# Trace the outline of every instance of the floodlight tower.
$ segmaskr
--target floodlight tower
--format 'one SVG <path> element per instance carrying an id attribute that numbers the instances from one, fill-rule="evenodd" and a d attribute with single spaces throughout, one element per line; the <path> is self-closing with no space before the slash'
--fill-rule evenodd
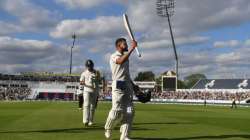
<path id="1" fill-rule="evenodd" d="M 72 35 L 73 43 L 71 47 L 70 60 L 70 70 L 69 74 L 73 73 L 72 72 L 72 50 L 74 47 L 76 37 L 75 33 Z"/>
<path id="2" fill-rule="evenodd" d="M 179 77 L 178 70 L 178 57 L 175 44 L 174 38 L 171 25 L 170 17 L 174 15 L 175 0 L 157 0 L 156 4 L 157 14 L 158 15 L 161 17 L 167 18 L 170 32 L 172 43 L 173 48 L 174 50 L 176 62 L 176 76 L 178 82 L 178 75 Z"/>

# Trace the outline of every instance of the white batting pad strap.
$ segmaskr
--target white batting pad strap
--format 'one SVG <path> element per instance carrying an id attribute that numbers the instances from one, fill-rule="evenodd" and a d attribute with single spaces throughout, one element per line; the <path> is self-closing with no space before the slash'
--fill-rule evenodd
<path id="1" fill-rule="evenodd" d="M 132 107 L 127 107 L 127 113 L 131 114 L 132 112 Z"/>

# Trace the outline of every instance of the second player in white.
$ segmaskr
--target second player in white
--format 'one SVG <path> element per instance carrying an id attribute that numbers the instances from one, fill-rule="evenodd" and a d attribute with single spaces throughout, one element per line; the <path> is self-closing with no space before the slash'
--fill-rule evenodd
<path id="1" fill-rule="evenodd" d="M 94 68 L 94 64 L 92 60 L 87 60 L 85 66 L 86 66 L 86 70 L 81 74 L 80 80 L 80 84 L 84 86 L 83 99 L 84 97 L 83 110 L 83 124 L 86 126 L 91 126 L 93 123 L 95 110 L 96 108 L 97 100 L 99 92 L 99 77 L 98 73 Z"/>

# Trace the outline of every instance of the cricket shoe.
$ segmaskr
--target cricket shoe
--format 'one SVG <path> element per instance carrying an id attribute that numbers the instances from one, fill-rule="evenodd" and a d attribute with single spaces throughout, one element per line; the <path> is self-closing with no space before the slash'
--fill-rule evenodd
<path id="1" fill-rule="evenodd" d="M 85 127 L 88 127 L 88 123 L 86 122 L 87 123 L 83 123 Z"/>
<path id="2" fill-rule="evenodd" d="M 133 140 L 127 137 L 121 137 L 120 140 Z"/>
<path id="3" fill-rule="evenodd" d="M 120 129 L 121 134 L 120 139 L 121 140 L 130 140 L 132 139 L 128 138 L 127 134 L 126 136 L 125 133 L 124 134 L 123 129 Z M 121 126 L 121 128 L 122 128 L 122 127 Z"/>
<path id="4" fill-rule="evenodd" d="M 107 139 L 111 138 L 111 130 L 105 130 L 105 133 L 104 134 Z"/>
<path id="5" fill-rule="evenodd" d="M 92 126 L 93 124 L 93 122 L 89 122 L 88 125 L 88 126 Z"/>
<path id="6" fill-rule="evenodd" d="M 82 110 L 82 108 L 78 108 L 78 110 Z"/>

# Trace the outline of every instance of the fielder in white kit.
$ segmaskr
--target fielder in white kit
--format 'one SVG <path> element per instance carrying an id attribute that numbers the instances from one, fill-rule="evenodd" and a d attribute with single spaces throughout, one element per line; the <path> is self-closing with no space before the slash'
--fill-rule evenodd
<path id="1" fill-rule="evenodd" d="M 132 127 L 133 118 L 134 114 L 133 99 L 133 87 L 134 85 L 130 77 L 129 66 L 129 57 L 130 55 L 137 46 L 137 42 L 133 40 L 131 46 L 128 51 L 128 49 L 127 42 L 126 44 L 126 39 L 122 38 L 120 38 L 116 40 L 116 52 L 111 55 L 110 59 L 110 63 L 112 74 L 112 107 L 109 113 L 105 126 L 105 136 L 106 138 L 110 138 L 112 129 L 117 121 L 117 120 L 121 120 L 120 132 L 121 132 L 120 140 L 129 140 L 129 134 Z"/>
<path id="2" fill-rule="evenodd" d="M 99 92 L 99 77 L 97 72 L 94 68 L 94 64 L 92 60 L 87 60 L 85 66 L 86 66 L 86 70 L 81 74 L 80 80 L 80 84 L 84 86 L 83 97 L 84 97 L 83 110 L 83 123 L 85 126 L 89 126 L 93 125 L 94 115 L 96 107 L 97 100 Z"/>

